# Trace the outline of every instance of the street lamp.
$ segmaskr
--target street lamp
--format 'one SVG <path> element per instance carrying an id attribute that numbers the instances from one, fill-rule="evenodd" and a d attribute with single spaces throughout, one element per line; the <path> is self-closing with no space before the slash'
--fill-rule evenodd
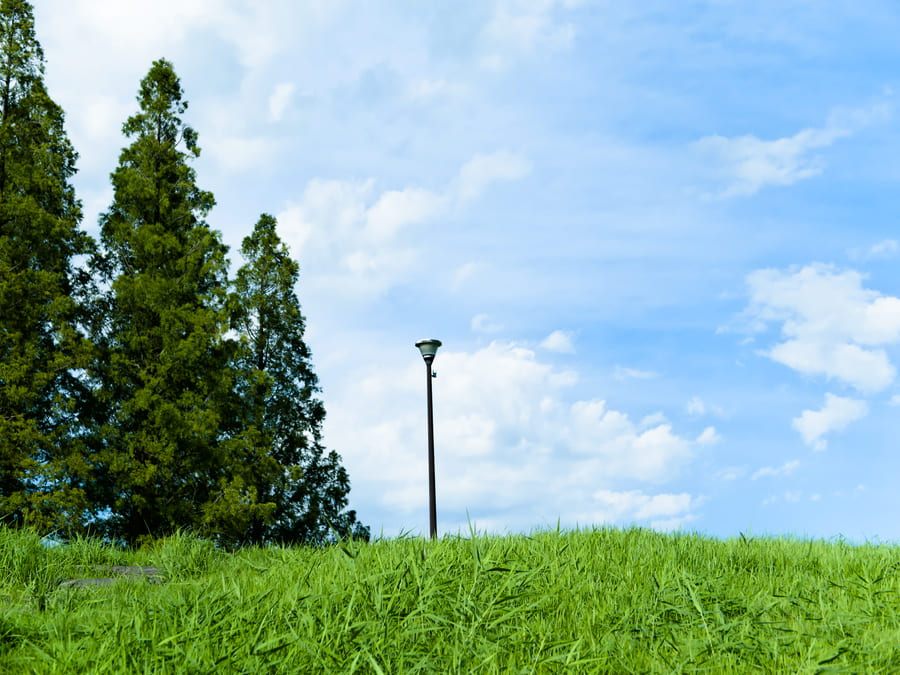
<path id="1" fill-rule="evenodd" d="M 429 469 L 430 538 L 436 538 L 436 507 L 435 484 L 434 453 L 433 418 L 432 393 L 432 364 L 437 350 L 442 344 L 438 339 L 416 341 L 416 346 L 420 351 L 426 364 L 427 400 L 428 459 Z"/>

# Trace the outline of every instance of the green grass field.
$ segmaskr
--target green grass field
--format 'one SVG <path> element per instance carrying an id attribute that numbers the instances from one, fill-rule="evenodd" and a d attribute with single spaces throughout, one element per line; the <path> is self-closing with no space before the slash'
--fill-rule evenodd
<path id="1" fill-rule="evenodd" d="M 527 536 L 384 540 L 371 543 L 352 542 L 325 548 L 256 548 L 227 553 L 190 536 L 176 536 L 145 550 L 124 553 L 88 539 L 49 549 L 32 533 L 0 530 L 0 672 L 5 673 L 417 673 L 833 673 L 900 673 L 900 551 L 897 547 L 763 538 L 722 541 L 688 534 L 665 535 L 641 529 L 541 532 Z M 164 584 L 125 578 L 107 586 L 58 587 L 58 580 L 89 576 L 96 565 L 154 565 L 165 575 Z"/>

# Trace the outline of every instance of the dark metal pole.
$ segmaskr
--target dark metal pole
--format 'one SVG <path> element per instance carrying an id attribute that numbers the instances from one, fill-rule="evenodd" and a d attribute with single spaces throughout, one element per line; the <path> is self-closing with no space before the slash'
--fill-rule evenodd
<path id="1" fill-rule="evenodd" d="M 429 484 L 430 522 L 430 535 L 431 539 L 435 539 L 437 530 L 436 519 L 436 504 L 434 454 L 433 414 L 432 391 L 432 363 L 434 356 L 425 356 L 426 368 L 427 390 L 427 418 L 428 440 Z"/>

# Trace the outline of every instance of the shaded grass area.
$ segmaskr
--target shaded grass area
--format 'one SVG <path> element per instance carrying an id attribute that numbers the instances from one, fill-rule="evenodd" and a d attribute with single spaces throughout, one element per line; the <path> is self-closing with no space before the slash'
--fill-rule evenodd
<path id="1" fill-rule="evenodd" d="M 323 548 L 250 548 L 228 554 L 201 540 L 181 535 L 128 554 L 87 539 L 47 549 L 33 533 L 0 530 L 0 673 L 561 673 L 900 672 L 900 549 L 889 546 L 743 537 L 726 541 L 685 534 L 666 535 L 640 529 L 536 532 L 530 536 L 446 538 L 432 542 L 414 538 L 347 543 Z M 109 586 L 59 588 L 55 583 L 98 565 L 149 565 L 161 568 L 166 584 L 124 578 Z"/>

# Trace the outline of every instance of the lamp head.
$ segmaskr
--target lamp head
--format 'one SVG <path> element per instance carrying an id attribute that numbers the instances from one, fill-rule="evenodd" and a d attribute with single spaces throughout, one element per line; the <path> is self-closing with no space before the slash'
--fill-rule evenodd
<path id="1" fill-rule="evenodd" d="M 425 360 L 430 363 L 434 358 L 438 348 L 442 345 L 441 341 L 434 339 L 428 339 L 426 340 L 420 340 L 414 344 L 420 351 Z"/>

